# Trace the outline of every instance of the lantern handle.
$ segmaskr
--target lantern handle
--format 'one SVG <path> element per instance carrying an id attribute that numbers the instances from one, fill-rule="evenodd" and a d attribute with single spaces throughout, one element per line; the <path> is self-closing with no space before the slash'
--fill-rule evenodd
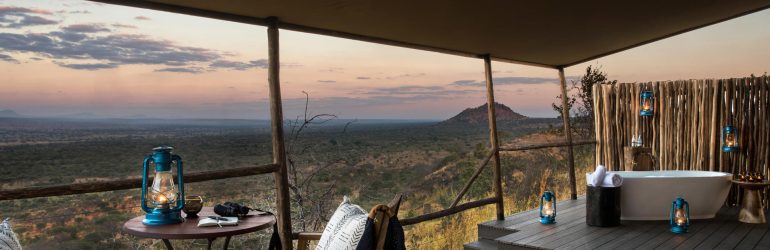
<path id="1" fill-rule="evenodd" d="M 179 189 L 179 193 L 178 197 L 176 201 L 177 202 L 176 206 L 174 210 L 180 211 L 184 208 L 185 198 L 184 189 L 183 166 L 183 162 L 181 157 L 177 155 L 172 155 L 172 161 L 176 161 L 177 169 L 177 176 Z"/>
<path id="2" fill-rule="evenodd" d="M 152 211 L 146 204 L 147 181 L 148 177 L 148 169 L 149 163 L 152 159 L 152 155 L 146 155 L 143 164 L 142 186 L 141 195 L 141 208 L 147 213 L 151 213 Z"/>

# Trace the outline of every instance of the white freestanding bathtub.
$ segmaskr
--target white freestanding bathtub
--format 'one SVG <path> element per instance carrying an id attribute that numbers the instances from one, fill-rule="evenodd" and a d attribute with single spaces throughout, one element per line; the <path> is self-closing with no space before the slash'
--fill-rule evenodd
<path id="1" fill-rule="evenodd" d="M 690 219 L 704 219 L 713 218 L 723 205 L 730 190 L 732 174 L 728 173 L 703 171 L 612 171 L 624 178 L 621 190 L 621 220 L 668 220 L 672 203 L 677 196 L 682 196 L 690 205 Z"/>

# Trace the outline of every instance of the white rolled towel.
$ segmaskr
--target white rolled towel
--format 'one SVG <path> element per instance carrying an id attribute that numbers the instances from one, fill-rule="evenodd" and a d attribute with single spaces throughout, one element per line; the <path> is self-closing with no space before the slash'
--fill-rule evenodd
<path id="1" fill-rule="evenodd" d="M 623 182 L 623 178 L 619 175 L 614 173 L 606 173 L 606 174 L 602 182 L 601 186 L 606 187 L 617 187 L 621 186 Z"/>
<path id="2" fill-rule="evenodd" d="M 600 186 L 602 183 L 604 179 L 606 171 L 605 167 L 602 165 L 598 165 L 595 170 L 588 178 L 588 185 L 595 186 Z"/>
<path id="3" fill-rule="evenodd" d="M 592 173 L 586 173 L 586 182 L 588 186 L 593 186 L 592 175 Z"/>

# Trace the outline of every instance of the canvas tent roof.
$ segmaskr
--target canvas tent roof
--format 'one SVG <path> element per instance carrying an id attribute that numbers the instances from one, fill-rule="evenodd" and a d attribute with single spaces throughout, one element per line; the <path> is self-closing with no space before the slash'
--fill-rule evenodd
<path id="1" fill-rule="evenodd" d="M 680 0 L 614 1 L 610 0 L 568 1 L 545 0 L 541 1 L 499 0 L 389 0 L 385 1 L 365 0 L 228 0 L 222 1 L 200 0 L 95 0 L 97 1 L 209 17 L 226 20 L 264 25 L 267 17 L 274 16 L 279 19 L 279 28 L 440 52 L 469 56 L 488 54 L 495 60 L 516 62 L 547 67 L 562 67 L 569 66 L 712 24 L 768 8 L 770 0 L 716 0 L 712 1 Z"/>

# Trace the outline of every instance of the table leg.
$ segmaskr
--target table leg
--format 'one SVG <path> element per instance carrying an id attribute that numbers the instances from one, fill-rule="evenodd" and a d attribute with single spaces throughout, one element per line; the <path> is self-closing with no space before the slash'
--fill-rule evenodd
<path id="1" fill-rule="evenodd" d="M 162 239 L 163 242 L 167 250 L 172 250 L 174 249 L 169 240 L 167 239 Z"/>
<path id="2" fill-rule="evenodd" d="M 766 223 L 766 220 L 764 212 L 762 208 L 761 199 L 759 190 L 755 189 L 751 189 L 745 188 L 740 211 L 739 217 L 739 221 L 746 223 L 762 224 Z"/>
<path id="3" fill-rule="evenodd" d="M 231 236 L 226 236 L 223 248 L 223 250 L 228 250 L 228 246 L 231 238 Z"/>
<path id="4" fill-rule="evenodd" d="M 210 250 L 212 249 L 212 245 L 213 241 L 217 238 L 208 238 L 207 241 L 208 239 L 208 244 L 207 249 Z"/>

